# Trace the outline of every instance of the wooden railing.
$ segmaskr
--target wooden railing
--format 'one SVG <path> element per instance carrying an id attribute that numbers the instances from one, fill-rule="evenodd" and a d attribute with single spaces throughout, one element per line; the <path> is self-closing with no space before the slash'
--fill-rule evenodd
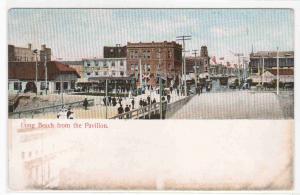
<path id="1" fill-rule="evenodd" d="M 38 108 L 31 109 L 14 112 L 9 113 L 9 118 L 22 118 L 22 116 L 26 116 L 23 118 L 28 118 L 28 115 L 32 117 L 30 118 L 34 118 L 34 115 L 44 113 L 42 114 L 46 114 L 48 112 L 58 112 L 58 110 L 64 106 L 69 107 L 67 106 L 77 107 L 82 106 L 83 108 L 83 101 L 75 101 L 77 102 L 72 102 L 64 104 L 60 104 L 49 106 Z M 94 104 L 94 99 L 87 100 L 88 102 L 88 106 L 93 106 Z"/>
<path id="2" fill-rule="evenodd" d="M 166 100 L 162 102 L 162 106 L 160 106 L 160 102 L 159 102 L 132 110 L 131 111 L 120 114 L 117 115 L 109 119 L 160 119 L 160 108 L 162 108 L 162 117 L 163 119 L 167 118 L 171 116 L 179 109 L 187 103 L 194 95 L 191 95 L 176 101 L 168 104 Z"/>

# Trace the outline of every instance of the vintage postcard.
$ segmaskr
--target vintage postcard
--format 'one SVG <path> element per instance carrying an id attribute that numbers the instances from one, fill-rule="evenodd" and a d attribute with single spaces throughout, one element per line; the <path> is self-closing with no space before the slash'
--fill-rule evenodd
<path id="1" fill-rule="evenodd" d="M 294 10 L 288 8 L 264 9 L 244 8 L 233 9 L 199 8 L 121 8 L 19 8 L 9 9 L 7 13 L 8 93 L 8 121 L 9 189 L 13 191 L 40 190 L 292 190 L 294 185 L 294 49 Z"/>

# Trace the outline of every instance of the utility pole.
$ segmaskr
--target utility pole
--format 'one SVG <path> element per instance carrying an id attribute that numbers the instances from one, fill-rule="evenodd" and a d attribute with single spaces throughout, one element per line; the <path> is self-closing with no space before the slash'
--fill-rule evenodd
<path id="1" fill-rule="evenodd" d="M 277 56 L 276 54 L 277 62 L 277 95 L 279 95 L 279 49 L 277 46 Z"/>
<path id="2" fill-rule="evenodd" d="M 192 50 L 195 57 L 194 60 L 195 74 L 195 89 L 197 89 L 197 79 L 198 81 L 197 77 L 198 79 L 197 68 L 196 60 L 197 52 L 199 50 Z"/>
<path id="3" fill-rule="evenodd" d="M 184 86 L 184 92 L 186 97 L 187 95 L 187 91 L 186 76 L 186 68 L 185 53 L 185 41 L 190 40 L 191 40 L 191 36 L 189 35 L 181 35 L 183 36 L 178 36 L 177 35 L 176 40 L 179 40 L 183 42 L 183 49 L 182 47 L 183 53 L 183 63 L 182 67 L 183 66 Z"/>
<path id="4" fill-rule="evenodd" d="M 262 87 L 264 83 L 264 56 L 262 56 Z"/>
<path id="5" fill-rule="evenodd" d="M 35 62 L 36 60 L 35 69 L 35 78 L 36 92 L 36 97 L 38 94 L 38 58 L 37 60 L 38 51 L 36 48 L 33 52 L 35 55 Z"/>
<path id="6" fill-rule="evenodd" d="M 142 62 L 141 58 L 142 56 L 140 52 L 142 51 L 139 51 L 139 64 L 140 74 L 139 78 L 140 82 L 140 86 L 142 89 L 143 84 L 142 86 Z"/>
<path id="7" fill-rule="evenodd" d="M 105 83 L 105 103 L 106 109 L 105 114 L 107 120 L 108 117 L 108 104 L 107 106 L 108 102 L 108 81 L 106 78 Z"/>
<path id="8" fill-rule="evenodd" d="M 160 119 L 162 119 L 162 87 L 161 72 L 161 67 L 160 69 L 161 65 L 161 50 L 159 47 L 159 64 L 158 68 L 159 78 L 159 94 L 160 102 L 159 100 L 160 104 Z"/>
<path id="9" fill-rule="evenodd" d="M 47 63 L 47 56 L 48 55 L 44 54 L 45 56 L 45 60 L 44 58 L 45 62 L 44 60 L 45 72 L 45 90 L 47 96 L 48 86 L 48 78 Z"/>

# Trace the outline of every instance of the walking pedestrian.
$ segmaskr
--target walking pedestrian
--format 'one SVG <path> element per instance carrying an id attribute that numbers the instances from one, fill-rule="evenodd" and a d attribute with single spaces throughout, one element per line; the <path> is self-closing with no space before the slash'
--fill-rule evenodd
<path id="1" fill-rule="evenodd" d="M 134 103 L 135 105 L 134 97 L 131 102 L 132 106 L 132 109 L 134 109 Z"/>
<path id="2" fill-rule="evenodd" d="M 125 113 L 130 112 L 130 109 L 128 105 L 126 105 L 125 109 Z M 129 118 L 129 114 L 127 114 L 126 116 L 127 120 Z"/>
<path id="3" fill-rule="evenodd" d="M 155 98 L 152 100 L 152 104 L 155 104 L 156 103 L 156 99 Z"/>
<path id="4" fill-rule="evenodd" d="M 149 105 L 151 100 L 150 96 L 147 96 L 147 101 Z"/>
<path id="5" fill-rule="evenodd" d="M 106 106 L 107 102 L 106 101 L 106 97 L 104 97 L 103 100 L 104 105 Z"/>
<path id="6" fill-rule="evenodd" d="M 84 105 L 85 110 L 87 110 L 88 102 L 86 97 L 83 102 L 83 107 Z"/>
<path id="7" fill-rule="evenodd" d="M 123 108 L 121 103 L 118 109 L 118 114 L 120 115 L 124 113 L 124 109 Z M 122 119 L 122 116 L 119 116 L 119 119 Z"/>
<path id="8" fill-rule="evenodd" d="M 170 103 L 171 98 L 170 94 L 167 94 L 167 102 Z"/>
<path id="9" fill-rule="evenodd" d="M 140 97 L 139 104 L 141 108 L 143 105 L 143 101 Z"/>
<path id="10" fill-rule="evenodd" d="M 108 106 L 109 106 L 113 105 L 110 103 L 112 103 L 112 99 L 110 95 L 108 98 Z"/>
<path id="11" fill-rule="evenodd" d="M 117 102 L 115 97 L 113 97 L 112 100 L 112 105 L 115 106 L 116 106 Z"/>

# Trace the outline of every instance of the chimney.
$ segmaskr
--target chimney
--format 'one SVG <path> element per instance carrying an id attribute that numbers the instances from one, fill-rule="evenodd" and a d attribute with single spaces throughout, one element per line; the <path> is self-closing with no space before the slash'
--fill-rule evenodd
<path id="1" fill-rule="evenodd" d="M 28 43 L 28 49 L 30 49 L 31 51 L 32 45 L 31 43 L 30 43 Z"/>
<path id="2" fill-rule="evenodd" d="M 46 48 L 46 44 L 42 44 L 44 45 L 41 45 L 41 49 L 43 52 Z"/>

